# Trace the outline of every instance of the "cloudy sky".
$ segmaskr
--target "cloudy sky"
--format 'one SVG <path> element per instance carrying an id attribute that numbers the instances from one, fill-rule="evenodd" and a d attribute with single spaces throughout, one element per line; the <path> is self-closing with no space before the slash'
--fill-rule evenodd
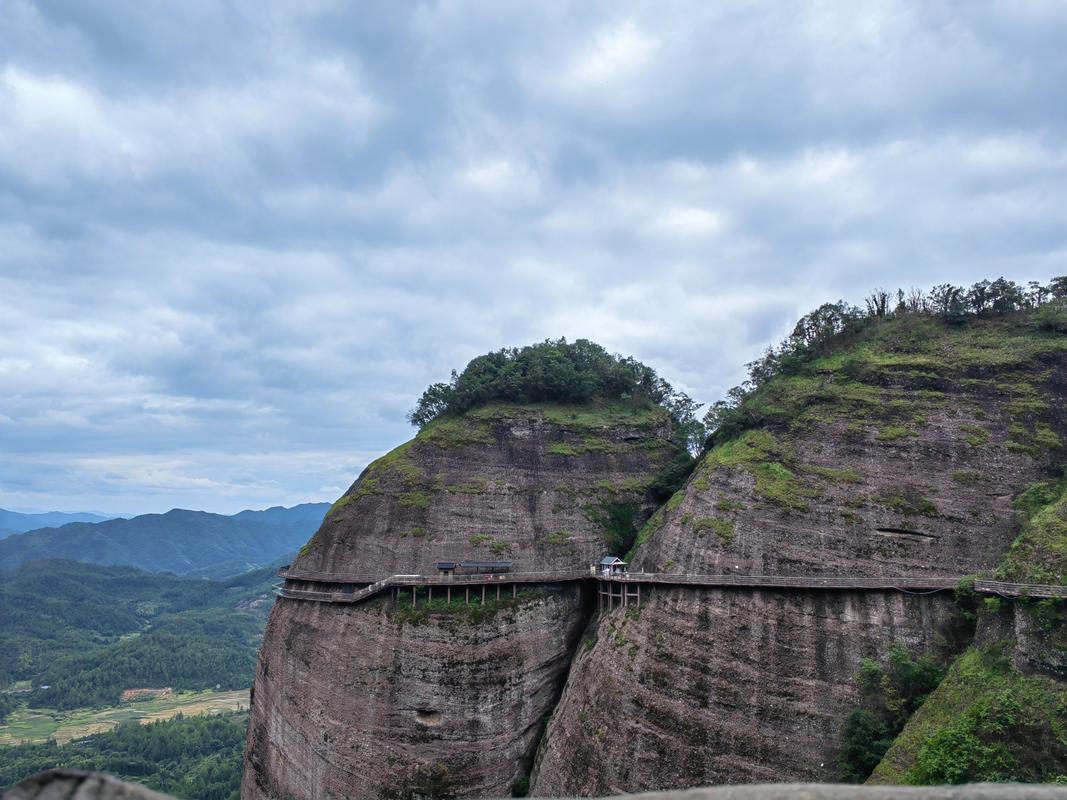
<path id="1" fill-rule="evenodd" d="M 1067 4 L 1062 0 L 907 2 L 512 2 L 170 1 L 3 0 L 0 64 L 0 507 L 137 513 L 183 507 L 221 511 L 336 498 L 371 458 L 411 436 L 404 417 L 423 388 L 481 352 L 556 336 L 587 337 L 646 362 L 699 399 L 710 403 L 743 377 L 743 364 L 788 330 L 797 316 L 826 300 L 860 301 L 867 289 L 996 278 L 1043 279 L 1067 272 Z"/>

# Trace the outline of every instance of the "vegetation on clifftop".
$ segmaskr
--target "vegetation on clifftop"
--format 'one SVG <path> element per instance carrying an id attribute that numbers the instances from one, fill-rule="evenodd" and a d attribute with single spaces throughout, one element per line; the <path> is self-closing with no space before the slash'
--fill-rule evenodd
<path id="1" fill-rule="evenodd" d="M 978 282 L 969 289 L 942 284 L 927 292 L 898 290 L 895 297 L 881 289 L 868 295 L 863 309 L 843 301 L 825 304 L 801 318 L 788 338 L 748 365 L 750 380 L 728 392 L 727 398 L 714 404 L 703 420 L 714 444 L 734 438 L 752 427 L 787 425 L 869 414 L 883 423 L 878 439 L 888 442 L 909 436 L 911 426 L 922 422 L 921 405 L 946 401 L 938 379 L 981 380 L 982 371 L 1028 365 L 1044 353 L 1067 350 L 1067 276 L 1053 279 L 1047 286 L 1032 282 L 1025 288 L 1004 279 Z M 1025 379 L 1018 385 L 1006 385 L 1020 418 L 1019 447 L 1051 446 L 1050 432 L 1035 425 L 1032 417 L 1044 409 Z M 908 397 L 886 397 L 891 380 L 908 379 L 913 385 Z"/>
<path id="2" fill-rule="evenodd" d="M 703 441 L 703 426 L 694 416 L 700 406 L 684 393 L 676 390 L 650 367 L 632 358 L 609 354 L 602 346 L 584 339 L 570 343 L 561 338 L 519 348 L 506 348 L 477 357 L 460 373 L 453 372 L 450 382 L 432 384 L 423 394 L 408 417 L 413 425 L 423 428 L 433 421 L 457 416 L 492 403 L 510 403 L 527 404 L 548 403 L 579 405 L 601 401 L 660 406 L 668 412 L 676 424 L 681 440 L 696 447 Z"/>

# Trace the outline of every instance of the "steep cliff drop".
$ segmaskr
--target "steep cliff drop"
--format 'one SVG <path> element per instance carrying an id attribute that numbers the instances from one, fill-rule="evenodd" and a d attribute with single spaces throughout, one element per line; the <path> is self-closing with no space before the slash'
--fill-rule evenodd
<path id="1" fill-rule="evenodd" d="M 451 605 L 441 587 L 430 604 L 424 590 L 413 606 L 411 590 L 355 604 L 331 604 L 279 598 L 269 621 L 255 681 L 242 793 L 243 798 L 402 797 L 415 795 L 506 796 L 526 779 L 545 720 L 558 699 L 574 648 L 588 619 L 590 602 L 580 584 L 531 585 L 498 598 L 492 586 L 483 604 L 481 591 L 454 588 Z M 523 406 L 491 404 L 429 423 L 416 438 L 370 465 L 341 499 L 291 567 L 292 576 L 351 575 L 356 586 L 398 573 L 435 574 L 438 559 L 510 560 L 515 571 L 574 570 L 632 539 L 638 525 L 650 512 L 645 493 L 655 478 L 679 453 L 668 414 L 657 405 L 637 403 Z M 301 590 L 336 590 L 337 583 L 293 578 L 286 584 Z"/>
<path id="2" fill-rule="evenodd" d="M 1067 340 L 1037 329 L 1026 318 L 951 325 L 927 316 L 879 323 L 830 354 L 771 380 L 745 402 L 740 429 L 708 451 L 689 481 L 645 526 L 631 559 L 639 569 L 693 574 L 907 576 L 957 577 L 995 568 L 1020 530 L 1015 501 L 1026 489 L 1062 469 Z M 836 779 L 843 723 L 861 700 L 855 677 L 862 658 L 882 662 L 895 644 L 948 659 L 959 646 L 960 615 L 951 594 L 912 595 L 894 591 L 680 589 L 657 590 L 638 607 L 609 611 L 580 648 L 564 694 L 545 734 L 530 788 L 535 796 L 596 795 L 717 783 Z"/>

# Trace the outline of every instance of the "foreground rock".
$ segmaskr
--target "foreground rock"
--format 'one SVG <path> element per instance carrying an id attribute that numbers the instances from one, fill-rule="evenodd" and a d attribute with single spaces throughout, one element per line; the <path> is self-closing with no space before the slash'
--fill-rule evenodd
<path id="1" fill-rule="evenodd" d="M 126 782 L 102 773 L 77 770 L 57 769 L 46 771 L 25 779 L 3 793 L 3 800 L 171 800 L 170 796 L 155 792 L 137 784 Z"/>
<path id="2" fill-rule="evenodd" d="M 1067 797 L 1067 787 L 1000 784 L 989 784 L 937 787 L 864 787 L 817 784 L 769 784 L 691 789 L 686 791 L 660 792 L 627 796 L 636 800 L 850 800 L 855 797 L 864 800 L 1061 800 Z M 123 782 L 103 774 L 63 770 L 53 770 L 25 780 L 5 793 L 2 800 L 172 800 L 167 796 L 156 793 L 134 784 Z"/>

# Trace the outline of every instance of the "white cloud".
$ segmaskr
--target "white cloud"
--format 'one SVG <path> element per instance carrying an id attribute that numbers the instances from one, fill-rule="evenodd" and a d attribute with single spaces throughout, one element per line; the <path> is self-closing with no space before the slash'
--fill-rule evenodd
<path id="1" fill-rule="evenodd" d="M 725 226 L 725 219 L 722 213 L 710 209 L 694 207 L 680 207 L 667 209 L 654 220 L 653 227 L 656 231 L 667 235 L 689 237 L 704 237 L 716 235 L 722 231 Z"/>
<path id="2" fill-rule="evenodd" d="M 597 33 L 565 72 L 563 81 L 565 85 L 573 85 L 579 88 L 599 87 L 632 77 L 650 63 L 660 46 L 658 39 L 642 30 L 630 19 Z"/>

